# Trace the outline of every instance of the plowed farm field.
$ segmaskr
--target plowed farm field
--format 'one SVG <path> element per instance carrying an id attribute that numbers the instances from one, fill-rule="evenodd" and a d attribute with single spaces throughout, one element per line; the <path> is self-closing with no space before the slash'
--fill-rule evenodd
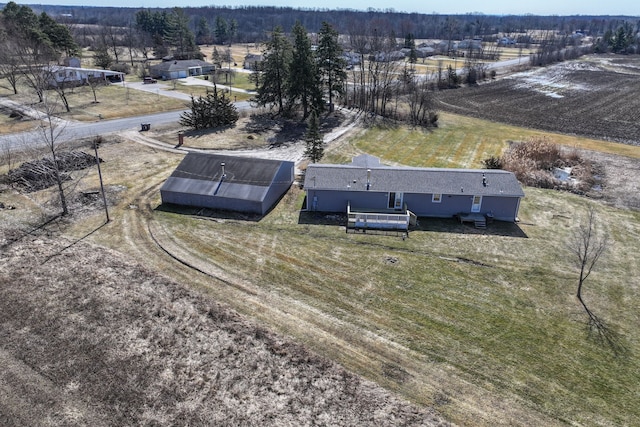
<path id="1" fill-rule="evenodd" d="M 437 108 L 441 110 L 520 126 L 636 145 L 640 145 L 640 128 L 637 124 L 640 119 L 640 56 L 590 55 L 574 61 L 569 61 L 542 68 L 537 68 L 513 74 L 501 79 L 475 86 L 439 92 Z"/>

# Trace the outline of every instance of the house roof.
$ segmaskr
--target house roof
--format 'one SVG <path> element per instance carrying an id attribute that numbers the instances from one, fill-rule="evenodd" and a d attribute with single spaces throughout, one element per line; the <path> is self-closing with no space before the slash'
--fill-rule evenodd
<path id="1" fill-rule="evenodd" d="M 154 71 L 158 72 L 165 71 L 180 71 L 195 67 L 214 67 L 214 65 L 198 59 L 194 59 L 190 60 L 177 60 L 165 61 L 151 67 Z"/>
<path id="2" fill-rule="evenodd" d="M 103 69 L 97 69 L 77 67 L 66 66 L 56 65 L 48 65 L 43 67 L 44 70 L 51 72 L 57 72 L 62 70 L 69 71 L 76 71 L 79 73 L 94 73 L 103 74 L 106 76 L 119 75 L 123 75 L 126 73 L 121 72 Z"/>
<path id="3" fill-rule="evenodd" d="M 313 164 L 309 165 L 306 172 L 304 185 L 305 189 L 365 191 L 386 192 L 396 192 L 426 194 L 445 194 L 449 195 L 464 194 L 488 196 L 492 195 L 516 197 L 524 197 L 524 193 L 514 174 L 510 172 L 501 170 L 433 168 L 394 167 L 381 165 L 376 157 L 367 155 L 355 157 L 352 163 L 344 165 L 324 164 Z M 366 189 L 369 182 L 369 190 Z"/>
<path id="4" fill-rule="evenodd" d="M 284 164 L 293 168 L 293 163 L 284 161 L 219 155 L 218 154 L 188 153 L 164 184 L 160 190 L 165 191 L 230 198 L 240 198 L 245 200 L 262 201 L 271 185 L 275 184 L 274 179 L 277 173 Z"/>

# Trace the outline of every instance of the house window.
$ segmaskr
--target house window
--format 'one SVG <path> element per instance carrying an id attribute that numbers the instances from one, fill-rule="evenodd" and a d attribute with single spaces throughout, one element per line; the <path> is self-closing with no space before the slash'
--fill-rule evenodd
<path id="1" fill-rule="evenodd" d="M 435 203 L 440 203 L 442 198 L 442 195 L 440 194 L 433 194 L 432 197 L 432 202 Z"/>
<path id="2" fill-rule="evenodd" d="M 473 196 L 472 203 L 471 212 L 477 213 L 481 211 L 482 196 L 476 195 L 477 196 Z"/>

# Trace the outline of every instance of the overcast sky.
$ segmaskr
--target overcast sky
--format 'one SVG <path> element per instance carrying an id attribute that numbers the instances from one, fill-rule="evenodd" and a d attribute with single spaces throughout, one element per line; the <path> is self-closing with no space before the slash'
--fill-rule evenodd
<path id="1" fill-rule="evenodd" d="M 640 16 L 640 0 L 536 0 L 532 1 L 514 0 L 491 0 L 487 1 L 469 0 L 326 0 L 319 1 L 299 0 L 224 0 L 220 1 L 202 0 L 84 0 L 13 0 L 19 4 L 39 4 L 136 7 L 212 6 L 243 6 L 247 5 L 262 6 L 282 6 L 287 7 L 366 10 L 370 8 L 381 10 L 392 9 L 398 12 L 409 12 L 447 14 L 455 14 L 476 13 L 506 15 L 510 14 L 561 15 L 617 15 Z"/>

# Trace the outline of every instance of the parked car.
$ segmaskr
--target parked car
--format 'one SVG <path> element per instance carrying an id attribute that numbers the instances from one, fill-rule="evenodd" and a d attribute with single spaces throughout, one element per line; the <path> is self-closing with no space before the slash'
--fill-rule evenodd
<path id="1" fill-rule="evenodd" d="M 144 77 L 143 82 L 143 84 L 152 84 L 157 83 L 157 80 L 151 77 L 147 76 L 148 77 Z"/>

